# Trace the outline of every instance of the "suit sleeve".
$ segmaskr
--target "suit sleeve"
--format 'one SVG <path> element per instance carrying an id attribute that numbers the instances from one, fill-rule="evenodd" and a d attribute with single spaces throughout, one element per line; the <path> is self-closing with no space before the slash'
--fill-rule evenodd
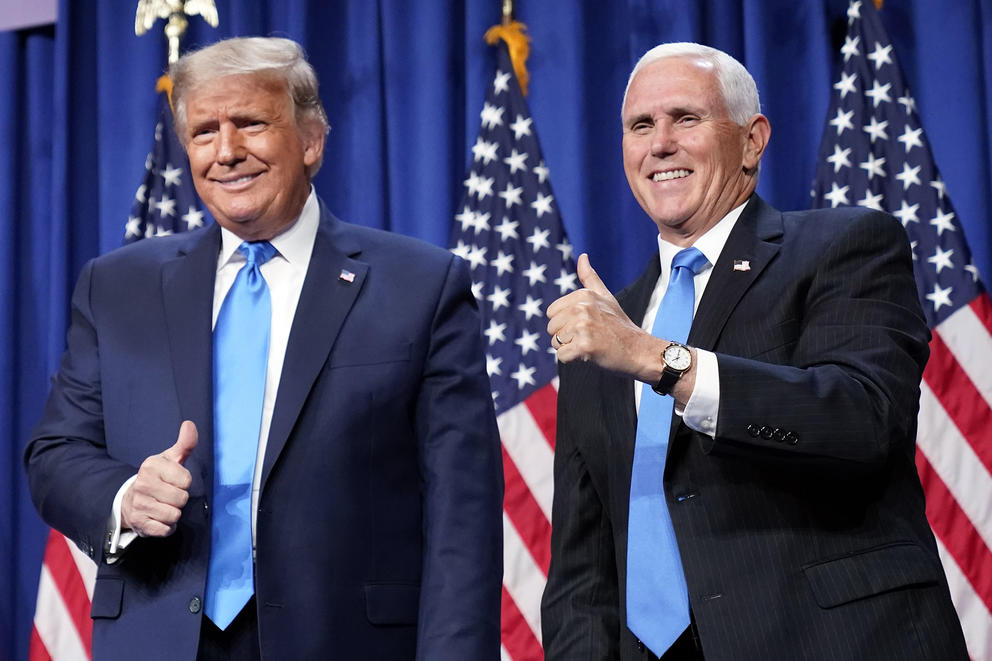
<path id="1" fill-rule="evenodd" d="M 792 295 L 767 304 L 790 306 L 794 309 L 781 313 L 776 337 L 767 339 L 763 353 L 749 356 L 717 347 L 721 396 L 716 440 L 701 438 L 704 450 L 720 454 L 740 454 L 756 459 L 786 460 L 791 466 L 830 471 L 840 468 L 853 474 L 867 474 L 887 462 L 892 452 L 906 450 L 905 439 L 914 437 L 921 375 L 928 356 L 929 331 L 921 311 L 913 273 L 912 258 L 904 230 L 896 220 L 884 213 L 860 214 L 827 242 L 820 256 L 803 253 L 815 266 L 795 282 L 788 284 Z"/>
<path id="2" fill-rule="evenodd" d="M 577 409 L 571 392 L 578 379 L 573 366 L 562 366 L 561 372 L 554 465 L 555 496 L 552 513 L 551 563 L 542 602 L 542 635 L 546 661 L 615 659 L 619 657 L 619 586 L 612 527 L 607 506 L 593 482 L 584 457 L 576 442 L 578 430 L 574 428 Z"/>
<path id="3" fill-rule="evenodd" d="M 425 552 L 420 601 L 417 660 L 463 660 L 496 661 L 500 655 L 500 608 L 502 569 L 502 469 L 500 445 L 484 358 L 481 324 L 466 264 L 452 257 L 433 316 L 429 350 L 416 412 L 423 480 Z"/>
<path id="4" fill-rule="evenodd" d="M 31 496 L 42 518 L 50 525 L 74 541 L 79 548 L 96 561 L 100 561 L 107 524 L 116 491 L 135 472 L 134 468 L 108 456 L 105 442 L 98 337 L 91 301 L 91 285 L 94 265 L 91 261 L 82 271 L 72 298 L 70 327 L 67 336 L 67 347 L 58 372 L 53 378 L 51 391 L 41 420 L 34 430 L 24 456 Z"/>

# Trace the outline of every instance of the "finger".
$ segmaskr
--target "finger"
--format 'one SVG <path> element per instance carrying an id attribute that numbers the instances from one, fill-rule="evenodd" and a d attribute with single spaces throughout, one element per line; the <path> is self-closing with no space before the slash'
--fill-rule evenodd
<path id="1" fill-rule="evenodd" d="M 177 507 L 167 505 L 141 494 L 131 494 L 131 497 L 125 496 L 122 503 L 121 514 L 121 520 L 124 527 L 132 530 L 141 536 L 161 537 L 171 534 L 181 516 L 181 510 Z"/>
<path id="2" fill-rule="evenodd" d="M 154 521 L 159 522 L 167 526 L 175 525 L 181 517 L 183 511 L 178 507 L 168 505 L 164 503 L 146 499 L 140 499 L 136 498 L 132 504 L 129 519 L 132 521 L 136 520 L 146 523 L 149 521 Z"/>
<path id="3" fill-rule="evenodd" d="M 612 296 L 611 291 L 607 288 L 591 265 L 587 253 L 582 253 L 579 258 L 577 264 L 577 273 L 580 281 L 585 288 L 602 295 L 607 296 Z"/>
<path id="4" fill-rule="evenodd" d="M 563 309 L 569 306 L 571 300 L 568 298 L 577 292 L 572 292 L 560 297 L 551 303 L 547 308 L 545 312 L 546 316 L 550 319 L 552 319 Z"/>
<path id="5" fill-rule="evenodd" d="M 191 420 L 187 420 L 182 423 L 180 428 L 176 443 L 161 454 L 167 459 L 182 465 L 196 447 L 198 440 L 198 433 L 195 424 Z"/>
<path id="6" fill-rule="evenodd" d="M 568 363 L 583 357 L 582 353 L 580 351 L 570 344 L 563 344 L 556 351 L 556 357 L 559 363 Z"/>
<path id="7" fill-rule="evenodd" d="M 561 315 L 558 315 L 549 319 L 546 329 L 548 335 L 552 338 L 564 329 L 564 320 Z"/>
<path id="8" fill-rule="evenodd" d="M 168 525 L 152 519 L 146 519 L 128 527 L 140 537 L 166 537 L 172 534 L 176 530 L 176 525 Z"/>
<path id="9" fill-rule="evenodd" d="M 567 309 L 590 299 L 589 294 L 590 292 L 583 289 L 578 289 L 558 298 L 547 307 L 546 315 L 550 320 Z"/>

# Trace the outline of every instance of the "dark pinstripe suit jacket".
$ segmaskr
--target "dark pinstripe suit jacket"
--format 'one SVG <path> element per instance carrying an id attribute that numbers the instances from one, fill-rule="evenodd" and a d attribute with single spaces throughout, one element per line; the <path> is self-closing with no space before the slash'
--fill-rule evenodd
<path id="1" fill-rule="evenodd" d="M 708 661 L 728 659 L 967 659 L 963 639 L 924 510 L 924 498 L 913 460 L 920 383 L 930 337 L 918 302 L 909 247 L 902 226 L 889 215 L 860 208 L 780 213 L 753 195 L 718 259 L 694 319 L 689 344 L 717 353 L 720 378 L 720 410 L 715 440 L 674 421 L 664 483 L 701 642 Z M 551 568 L 543 603 L 543 633 L 547 661 L 646 658 L 625 625 L 625 576 L 628 501 L 636 422 L 631 380 L 584 362 L 562 366 L 559 394 Z M 618 297 L 627 314 L 639 324 L 660 271 L 656 257 L 642 276 Z M 734 260 L 747 260 L 751 270 L 734 270 Z"/>

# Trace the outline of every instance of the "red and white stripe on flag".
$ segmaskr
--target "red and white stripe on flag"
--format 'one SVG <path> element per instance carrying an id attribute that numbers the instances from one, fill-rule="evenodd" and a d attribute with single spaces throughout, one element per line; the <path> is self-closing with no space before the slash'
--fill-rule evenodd
<path id="1" fill-rule="evenodd" d="M 55 530 L 51 530 L 48 538 L 40 577 L 37 601 L 29 652 L 29 661 L 82 661 L 90 659 L 92 624 L 89 613 L 96 574 L 96 565 L 72 543 Z"/>
<path id="2" fill-rule="evenodd" d="M 961 619 L 971 655 L 976 659 L 992 659 L 992 436 L 992 371 L 988 368 L 992 353 L 992 303 L 986 292 L 960 308 L 934 329 L 930 359 L 924 374 L 917 441 L 917 465 L 927 499 L 927 515 L 939 543 L 939 549 L 955 605 Z"/>
<path id="3" fill-rule="evenodd" d="M 557 396 L 557 378 L 498 417 L 503 453 L 505 491 L 504 496 L 504 571 L 502 605 L 502 650 L 504 659 L 516 661 L 543 661 L 540 622 L 540 604 L 550 562 L 551 509 L 553 493 L 553 459 Z"/>

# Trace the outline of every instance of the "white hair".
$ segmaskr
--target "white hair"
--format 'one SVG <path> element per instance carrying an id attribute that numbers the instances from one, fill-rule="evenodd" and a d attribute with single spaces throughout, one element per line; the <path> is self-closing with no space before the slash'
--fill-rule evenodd
<path id="1" fill-rule="evenodd" d="M 732 121 L 741 126 L 745 125 L 753 115 L 760 113 L 760 102 L 757 87 L 753 78 L 741 63 L 731 56 L 717 49 L 691 42 L 673 42 L 661 44 L 647 51 L 638 61 L 631 72 L 624 94 L 621 113 L 626 106 L 627 96 L 632 82 L 639 71 L 646 66 L 659 60 L 676 57 L 691 57 L 705 60 L 713 64 L 728 114 Z"/>

